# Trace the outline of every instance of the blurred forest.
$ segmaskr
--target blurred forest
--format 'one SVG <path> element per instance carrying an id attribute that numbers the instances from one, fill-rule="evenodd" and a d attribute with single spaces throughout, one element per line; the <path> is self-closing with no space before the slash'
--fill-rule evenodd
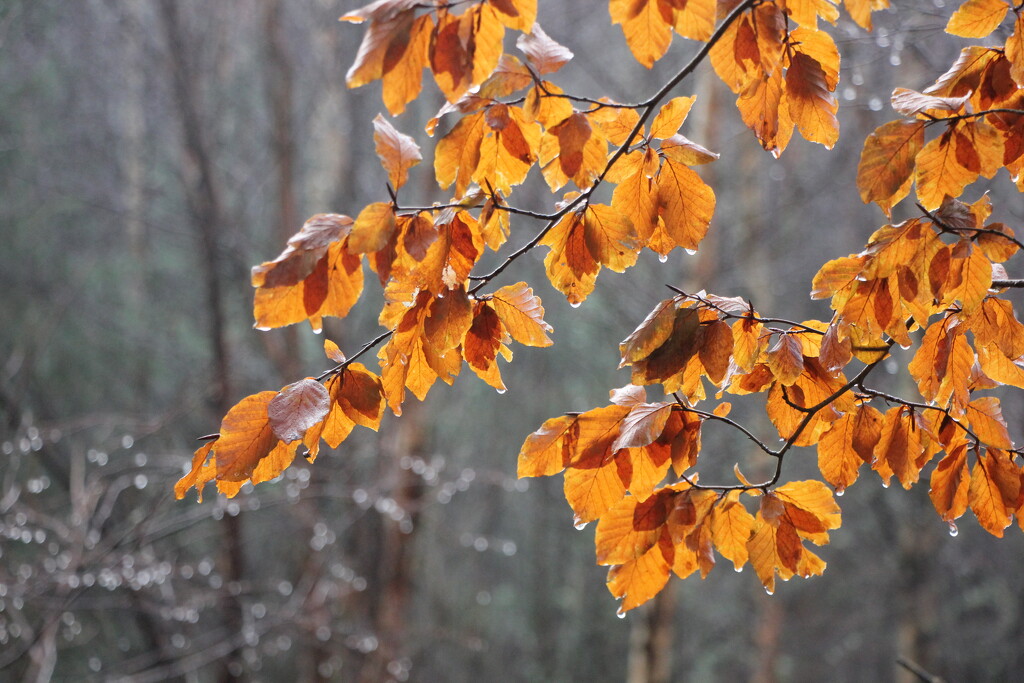
<path id="1" fill-rule="evenodd" d="M 384 197 L 385 176 L 373 152 L 371 120 L 382 108 L 378 84 L 350 92 L 343 84 L 364 29 L 336 22 L 353 2 L 261 0 L 0 0 L 0 513 L 0 680 L 727 681 L 909 681 L 901 656 L 950 681 L 1013 680 L 1024 670 L 1024 538 L 1012 528 L 998 541 L 965 516 L 955 539 L 931 508 L 926 487 L 884 489 L 870 472 L 840 500 L 845 523 L 821 554 L 830 565 L 822 578 L 789 582 L 769 598 L 754 577 L 723 572 L 671 583 L 658 599 L 620 620 L 593 555 L 592 528 L 576 531 L 558 479 L 516 480 L 516 454 L 525 436 L 552 415 L 607 403 L 607 388 L 628 383 L 616 346 L 674 286 L 752 299 L 762 313 L 797 320 L 824 313 L 828 303 L 809 300 L 810 278 L 824 261 L 859 250 L 885 217 L 860 201 L 853 181 L 864 136 L 894 116 L 887 105 L 893 86 L 923 88 L 946 69 L 966 42 L 941 33 L 953 6 L 941 0 L 910 0 L 875 16 L 876 32 L 867 34 L 843 17 L 833 32 L 842 54 L 841 140 L 833 151 L 798 140 L 775 161 L 741 124 L 730 94 L 704 67 L 678 93 L 699 95 L 686 134 L 723 157 L 700 171 L 720 199 L 710 233 L 696 256 L 676 251 L 664 265 L 652 256 L 625 275 L 606 274 L 579 311 L 548 285 L 537 287 L 555 331 L 552 349 L 518 348 L 501 396 L 468 373 L 373 433 L 363 430 L 311 465 L 300 459 L 278 480 L 227 500 L 210 489 L 202 502 L 173 500 L 172 484 L 187 470 L 196 437 L 216 430 L 220 416 L 240 397 L 325 370 L 322 339 L 301 326 L 266 333 L 252 330 L 249 267 L 276 256 L 308 215 L 328 211 L 351 214 Z M 695 49 L 683 39 L 649 72 L 632 60 L 602 1 L 540 2 L 540 24 L 577 56 L 559 76 L 578 93 L 634 101 L 654 91 Z M 770 465 L 733 432 L 707 430 L 703 457 L 757 476 Z M 379 288 L 344 322 L 326 320 L 324 335 L 350 352 L 378 333 Z M 395 125 L 429 147 L 422 125 L 443 103 L 430 83 Z M 1024 205 L 1004 174 L 990 182 L 997 218 L 1020 230 Z M 403 192 L 407 203 L 441 201 L 426 161 Z M 551 198 L 536 172 L 516 196 L 524 206 L 548 210 Z M 1024 400 L 1003 404 L 1012 435 L 1020 440 Z M 800 449 L 787 479 L 815 469 L 814 449 Z M 541 283 L 540 256 L 523 267 Z M 768 423 L 752 411 L 745 418 L 755 429 Z"/>

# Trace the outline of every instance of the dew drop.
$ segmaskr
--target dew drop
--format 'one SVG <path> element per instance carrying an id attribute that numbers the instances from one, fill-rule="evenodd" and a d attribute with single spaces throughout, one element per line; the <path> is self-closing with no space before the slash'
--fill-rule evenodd
<path id="1" fill-rule="evenodd" d="M 766 594 L 770 596 L 774 594 L 774 590 L 771 589 L 767 587 L 765 587 L 765 590 Z"/>
<path id="2" fill-rule="evenodd" d="M 317 335 L 322 334 L 323 331 L 322 328 L 315 328 L 311 331 L 313 331 L 313 333 Z"/>
<path id="3" fill-rule="evenodd" d="M 665 263 L 668 259 L 668 255 L 666 254 L 659 254 L 658 258 L 661 263 Z"/>
<path id="4" fill-rule="evenodd" d="M 624 619 L 626 615 L 626 613 L 621 607 L 616 611 L 616 616 L 620 619 Z"/>
<path id="5" fill-rule="evenodd" d="M 690 249 L 688 248 L 684 251 L 689 255 L 694 255 L 697 253 L 697 249 Z"/>
<path id="6" fill-rule="evenodd" d="M 575 521 L 574 524 L 575 529 L 580 530 L 581 530 L 585 529 L 588 524 L 588 522 L 579 521 Z"/>
<path id="7" fill-rule="evenodd" d="M 272 329 L 271 327 L 267 326 L 255 326 L 256 331 L 268 331 Z"/>
<path id="8" fill-rule="evenodd" d="M 838 497 L 842 497 L 845 493 L 845 489 L 843 488 L 837 488 L 835 491 L 835 495 Z"/>
<path id="9" fill-rule="evenodd" d="M 501 395 L 506 393 L 507 389 L 503 387 L 504 388 L 498 388 L 496 389 L 497 393 Z"/>
<path id="10" fill-rule="evenodd" d="M 958 528 L 954 521 L 948 522 L 949 529 L 949 533 L 951 537 L 956 537 L 958 534 Z"/>
<path id="11" fill-rule="evenodd" d="M 579 308 L 582 303 L 582 301 L 578 301 L 580 302 L 570 302 L 570 306 L 573 308 Z"/>
<path id="12" fill-rule="evenodd" d="M 737 573 L 742 573 L 744 568 L 743 564 L 738 566 L 734 566 L 734 571 Z"/>

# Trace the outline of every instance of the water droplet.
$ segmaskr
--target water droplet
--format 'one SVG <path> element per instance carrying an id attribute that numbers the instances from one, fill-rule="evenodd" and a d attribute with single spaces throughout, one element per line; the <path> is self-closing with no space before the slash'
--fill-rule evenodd
<path id="1" fill-rule="evenodd" d="M 948 524 L 949 529 L 949 533 L 951 537 L 956 537 L 958 534 L 958 528 L 955 522 L 950 521 Z"/>
<path id="2" fill-rule="evenodd" d="M 774 590 L 770 588 L 766 587 L 765 586 L 765 590 L 766 594 L 770 596 L 774 594 Z"/>
<path id="3" fill-rule="evenodd" d="M 271 327 L 267 326 L 254 326 L 257 331 L 268 331 L 272 329 Z"/>
<path id="4" fill-rule="evenodd" d="M 734 571 L 737 573 L 742 573 L 744 568 L 743 564 L 738 566 L 734 566 Z"/>
<path id="5" fill-rule="evenodd" d="M 570 306 L 573 308 L 579 308 L 582 303 L 582 301 L 578 301 L 580 302 L 570 302 Z"/>
<path id="6" fill-rule="evenodd" d="M 688 248 L 684 251 L 689 255 L 694 255 L 697 253 L 697 249 L 690 249 Z"/>
<path id="7" fill-rule="evenodd" d="M 583 530 L 588 524 L 588 522 L 580 521 L 576 520 L 575 519 L 574 524 L 575 529 L 579 530 Z"/>
<path id="8" fill-rule="evenodd" d="M 668 255 L 666 254 L 659 254 L 658 258 L 661 263 L 665 263 L 668 259 Z"/>
<path id="9" fill-rule="evenodd" d="M 835 491 L 835 495 L 838 497 L 842 497 L 845 493 L 845 489 L 843 488 L 837 488 Z"/>
<path id="10" fill-rule="evenodd" d="M 496 390 L 498 394 L 505 394 L 507 390 L 507 389 L 503 387 L 501 388 L 497 388 Z"/>
<path id="11" fill-rule="evenodd" d="M 616 611 L 616 616 L 620 619 L 624 619 L 626 615 L 626 613 L 621 607 Z"/>
<path id="12" fill-rule="evenodd" d="M 318 335 L 322 333 L 322 328 L 313 328 L 313 333 Z"/>

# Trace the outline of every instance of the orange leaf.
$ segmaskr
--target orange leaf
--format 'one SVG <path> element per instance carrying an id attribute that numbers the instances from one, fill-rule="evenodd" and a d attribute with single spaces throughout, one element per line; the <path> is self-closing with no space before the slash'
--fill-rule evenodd
<path id="1" fill-rule="evenodd" d="M 933 471 L 931 477 L 929 495 L 935 508 L 943 520 L 950 523 L 964 514 L 968 505 L 968 493 L 971 482 L 970 473 L 967 464 L 967 443 L 960 443 L 941 459 Z"/>
<path id="2" fill-rule="evenodd" d="M 216 478 L 216 468 L 214 464 L 207 464 L 208 457 L 216 442 L 215 439 L 206 443 L 194 452 L 191 469 L 188 473 L 178 480 L 174 487 L 175 497 L 179 500 L 183 499 L 190 488 L 195 488 L 198 496 L 198 502 L 202 502 L 202 490 L 206 483 Z"/>
<path id="3" fill-rule="evenodd" d="M 546 334 L 554 329 L 543 320 L 544 310 L 540 297 L 534 295 L 532 290 L 524 281 L 498 289 L 491 297 L 491 303 L 505 328 L 513 339 L 526 346 L 547 347 L 553 343 Z"/>
<path id="4" fill-rule="evenodd" d="M 440 187 L 445 190 L 454 183 L 458 196 L 464 194 L 480 162 L 481 144 L 485 133 L 488 129 L 483 110 L 468 115 L 459 121 L 437 144 L 434 157 L 435 176 Z"/>
<path id="5" fill-rule="evenodd" d="M 278 439 L 274 434 L 269 421 L 268 406 L 279 392 L 265 391 L 244 398 L 227 412 L 222 421 L 220 428 L 220 436 L 216 442 L 214 453 L 216 458 L 217 479 L 238 482 L 248 479 L 261 459 L 268 455 L 277 443 Z"/>
<path id="6" fill-rule="evenodd" d="M 488 0 L 489 4 L 497 10 L 499 20 L 509 28 L 520 31 L 536 33 L 539 27 L 535 23 L 537 12 L 537 0 Z"/>
<path id="7" fill-rule="evenodd" d="M 627 496 L 617 503 L 602 516 L 598 523 L 595 538 L 595 544 L 598 564 L 605 565 L 624 564 L 640 557 L 656 544 L 667 520 L 671 498 L 666 489 L 659 495 L 652 496 L 641 503 L 635 496 Z"/>
<path id="8" fill-rule="evenodd" d="M 267 329 L 289 325 L 307 319 L 315 332 L 321 330 L 323 316 L 345 317 L 361 295 L 363 287 L 363 276 L 361 258 L 348 252 L 341 243 L 335 242 L 326 248 L 326 253 L 313 263 L 312 271 L 297 283 L 282 286 L 258 285 L 254 297 L 254 310 L 255 324 L 258 329 Z M 270 264 L 263 264 L 253 269 L 253 282 L 277 282 L 270 274 L 256 272 Z"/>
<path id="9" fill-rule="evenodd" d="M 568 415 L 546 420 L 539 429 L 528 436 L 523 445 L 518 456 L 517 476 L 521 478 L 552 475 L 562 471 L 570 462 L 572 455 L 572 449 L 579 433 L 578 415 Z"/>
<path id="10" fill-rule="evenodd" d="M 695 101 L 695 96 L 677 97 L 670 100 L 662 106 L 651 124 L 651 138 L 666 139 L 676 134 L 686 118 Z"/>
<path id="11" fill-rule="evenodd" d="M 866 138 L 858 167 L 857 182 L 863 203 L 876 202 L 889 215 L 892 206 L 904 198 L 909 191 L 915 165 L 915 158 L 924 143 L 924 121 L 897 120 L 884 124 Z"/>
<path id="12" fill-rule="evenodd" d="M 733 562 L 735 568 L 739 570 L 747 561 L 749 554 L 747 545 L 755 523 L 754 518 L 739 501 L 739 491 L 733 491 L 720 503 L 715 505 L 712 509 L 711 518 L 711 526 L 714 545 L 723 556 Z"/>
<path id="13" fill-rule="evenodd" d="M 816 59 L 801 52 L 794 52 L 786 76 L 786 92 L 789 103 L 789 112 L 801 135 L 809 141 L 819 143 L 830 149 L 836 144 L 839 134 L 839 125 L 836 116 L 838 104 L 828 85 L 825 71 Z"/>
<path id="14" fill-rule="evenodd" d="M 549 186 L 553 191 L 559 189 L 571 178 L 581 190 L 590 187 L 606 165 L 607 144 L 600 131 L 592 127 L 586 114 L 576 112 L 547 130 L 541 140 L 540 162 L 542 166 L 542 172 Z"/>
<path id="15" fill-rule="evenodd" d="M 691 251 L 696 249 L 706 233 L 715 209 L 716 201 L 714 193 L 692 169 L 670 158 L 666 158 L 656 178 L 659 225 L 654 238 L 660 233 L 664 235 L 663 245 L 650 245 L 658 253 L 666 255 L 675 245 Z"/>
<path id="16" fill-rule="evenodd" d="M 892 474 L 895 474 L 905 489 L 909 489 L 918 479 L 921 467 L 918 460 L 924 452 L 923 436 L 921 428 L 916 424 L 914 414 L 910 413 L 906 407 L 896 406 L 886 412 L 882 425 L 880 437 L 874 451 L 875 457 L 873 468 L 878 471 L 886 486 Z"/>
<path id="17" fill-rule="evenodd" d="M 664 55 L 672 41 L 672 25 L 666 22 L 660 10 L 658 0 L 611 0 L 610 9 L 612 24 L 621 24 L 628 47 L 637 61 L 649 69 Z"/>
<path id="18" fill-rule="evenodd" d="M 993 32 L 1004 19 L 1009 7 L 1004 0 L 966 0 L 951 16 L 945 28 L 946 32 L 956 36 L 971 38 L 984 38 Z"/>
<path id="19" fill-rule="evenodd" d="M 622 565 L 611 568 L 608 573 L 607 584 L 612 595 L 623 600 L 618 612 L 624 613 L 644 603 L 654 597 L 667 583 L 671 567 L 665 558 L 659 545 L 655 545 L 643 555 Z"/>
<path id="20" fill-rule="evenodd" d="M 1003 474 L 1013 474 L 1012 467 L 1002 452 L 990 449 L 984 458 L 979 457 L 972 471 L 969 492 L 969 503 L 979 522 L 984 529 L 993 535 L 1002 538 L 1004 529 L 1012 522 L 1010 517 L 1016 506 L 1016 499 L 1019 494 L 1020 481 L 1019 474 L 1016 483 L 1017 491 L 1012 491 L 1012 486 L 1000 486 L 1004 479 L 1009 479 Z M 1011 493 L 1013 499 L 1008 501 Z"/>
<path id="21" fill-rule="evenodd" d="M 408 179 L 408 172 L 411 167 L 419 163 L 422 159 L 419 147 L 411 137 L 396 130 L 393 125 L 379 114 L 373 119 L 375 148 L 392 186 L 396 190 L 402 187 Z"/>
<path id="22" fill-rule="evenodd" d="M 989 396 L 974 399 L 966 406 L 966 417 L 970 423 L 972 431 L 985 445 L 1003 449 L 1009 449 L 1013 447 L 998 398 Z"/>
<path id="23" fill-rule="evenodd" d="M 428 307 L 423 329 L 425 339 L 438 354 L 443 354 L 461 344 L 473 321 L 472 306 L 463 287 L 458 287 L 432 299 Z"/>
<path id="24" fill-rule="evenodd" d="M 471 369 L 482 379 L 500 392 L 504 392 L 505 388 L 496 362 L 497 354 L 508 351 L 503 342 L 507 336 L 501 321 L 494 308 L 487 302 L 476 302 L 472 324 L 463 341 L 463 354 Z"/>
<path id="25" fill-rule="evenodd" d="M 848 413 L 832 424 L 831 428 L 823 435 L 818 443 L 818 465 L 823 477 L 840 493 L 857 480 L 860 466 L 873 458 L 872 452 L 880 436 L 881 414 L 874 408 L 864 405 L 857 408 L 854 412 Z"/>
<path id="26" fill-rule="evenodd" d="M 1014 30 L 1011 36 L 1007 40 L 1005 46 L 1005 54 L 1011 65 L 1010 72 L 1011 76 L 1018 86 L 1024 87 L 1024 13 L 1018 13 L 1014 25 Z"/>
<path id="27" fill-rule="evenodd" d="M 962 193 L 964 187 L 977 178 L 978 173 L 967 170 L 958 162 L 952 139 L 952 128 L 925 145 L 917 156 L 916 180 L 918 197 L 924 207 L 930 210 L 938 208 L 946 196 L 957 197 Z"/>

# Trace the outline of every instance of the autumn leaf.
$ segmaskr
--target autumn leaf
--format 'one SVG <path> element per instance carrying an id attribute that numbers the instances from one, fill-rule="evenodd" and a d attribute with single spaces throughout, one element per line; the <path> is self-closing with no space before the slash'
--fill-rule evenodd
<path id="1" fill-rule="evenodd" d="M 240 482 L 249 478 L 259 461 L 270 453 L 278 441 L 271 426 L 268 411 L 269 404 L 279 393 L 272 391 L 265 391 L 244 398 L 229 410 L 223 419 L 219 430 L 220 434 L 214 447 L 216 461 L 217 479 Z"/>
<path id="2" fill-rule="evenodd" d="M 888 216 L 891 208 L 908 194 L 915 167 L 915 159 L 924 143 L 925 121 L 898 120 L 884 124 L 866 138 L 857 173 L 857 183 L 863 203 L 876 202 Z"/>
<path id="3" fill-rule="evenodd" d="M 348 87 L 355 88 L 383 78 L 383 94 L 385 104 L 392 115 L 400 115 L 408 102 L 416 98 L 421 88 L 422 70 L 427 64 L 427 53 L 433 21 L 430 14 L 415 18 L 415 11 L 419 3 L 412 0 L 399 0 L 395 2 L 376 2 L 342 16 L 340 20 L 361 23 L 369 20 L 370 24 L 364 36 L 355 60 L 345 77 Z"/>
<path id="4" fill-rule="evenodd" d="M 676 134 L 686 118 L 696 99 L 693 95 L 689 97 L 675 97 L 667 102 L 660 108 L 651 125 L 651 132 L 650 137 L 658 139 L 666 139 Z"/>
<path id="5" fill-rule="evenodd" d="M 570 116 L 548 129 L 541 138 L 540 159 L 543 175 L 549 186 L 553 191 L 563 187 L 571 178 L 581 190 L 590 187 L 606 165 L 607 143 L 600 131 L 591 125 L 587 116 L 579 112 L 573 112 Z"/>
<path id="6" fill-rule="evenodd" d="M 269 403 L 267 407 L 269 422 L 274 435 L 283 442 L 290 443 L 301 439 L 308 429 L 326 417 L 331 407 L 330 395 L 323 385 L 310 377 L 284 387 Z"/>
<path id="7" fill-rule="evenodd" d="M 963 167 L 959 162 L 952 142 L 954 129 L 949 129 L 940 136 L 927 143 L 917 155 L 916 180 L 918 197 L 924 207 L 929 210 L 938 208 L 946 196 L 959 196 L 966 185 L 976 179 L 978 174 Z"/>
<path id="8" fill-rule="evenodd" d="M 628 47 L 637 61 L 648 69 L 665 54 L 672 40 L 672 25 L 666 22 L 657 0 L 611 0 L 610 5 L 611 19 L 613 24 L 621 25 Z"/>
<path id="9" fill-rule="evenodd" d="M 516 45 L 525 55 L 538 74 L 543 75 L 556 72 L 573 57 L 572 51 L 550 38 L 539 25 L 534 25 L 530 33 L 521 35 L 516 41 Z"/>
<path id="10" fill-rule="evenodd" d="M 966 0 L 951 16 L 945 28 L 946 32 L 958 36 L 970 38 L 984 38 L 993 32 L 1003 20 L 1009 8 L 1005 0 Z"/>
<path id="11" fill-rule="evenodd" d="M 384 168 L 387 172 L 392 187 L 396 190 L 402 187 L 408 178 L 408 172 L 411 167 L 419 163 L 422 159 L 419 148 L 412 138 L 396 130 L 393 125 L 378 114 L 373 121 L 376 151 Z"/>
<path id="12" fill-rule="evenodd" d="M 839 125 L 836 116 L 838 104 L 827 81 L 826 74 L 819 62 L 812 57 L 801 52 L 794 52 L 785 78 L 790 114 L 802 136 L 809 141 L 819 143 L 830 149 L 836 144 L 839 134 Z"/>
<path id="13" fill-rule="evenodd" d="M 1019 504 L 1021 481 L 1021 470 L 1014 466 L 1005 451 L 989 448 L 984 457 L 978 457 L 971 474 L 971 480 L 968 497 L 970 506 L 982 527 L 994 536 L 1002 538 L 1004 529 L 1011 524 L 1011 516 Z"/>
<path id="14" fill-rule="evenodd" d="M 537 12 L 537 0 L 488 0 L 489 4 L 498 11 L 498 19 L 510 29 L 522 31 L 526 33 L 534 32 L 539 28 L 535 23 Z"/>
<path id="15" fill-rule="evenodd" d="M 436 25 L 431 36 L 430 55 L 430 67 L 438 86 L 449 102 L 456 102 L 470 87 L 481 83 L 494 71 L 501 57 L 505 27 L 500 18 L 503 14 L 491 4 L 477 4 L 458 16 L 446 10 L 438 11 Z"/>
<path id="16" fill-rule="evenodd" d="M 846 413 L 832 424 L 828 431 L 824 433 L 818 443 L 818 465 L 823 477 L 839 492 L 843 491 L 857 480 L 860 466 L 866 462 L 870 463 L 874 459 L 873 451 L 881 435 L 882 415 L 878 410 L 868 405 L 859 405 L 856 410 Z"/>
<path id="17" fill-rule="evenodd" d="M 967 405 L 965 415 L 971 426 L 972 432 L 986 445 L 1005 450 L 1013 447 L 1005 421 L 1003 417 L 999 399 L 991 396 L 987 396 L 974 399 Z"/>
<path id="18" fill-rule="evenodd" d="M 951 523 L 965 513 L 968 505 L 968 493 L 971 482 L 971 478 L 967 463 L 968 446 L 965 442 L 961 442 L 947 453 L 937 464 L 931 475 L 929 495 L 937 512 L 944 521 Z"/>
<path id="19" fill-rule="evenodd" d="M 516 284 L 503 287 L 493 293 L 490 300 L 494 310 L 511 337 L 520 343 L 527 346 L 544 347 L 549 346 L 553 343 L 547 334 L 554 329 L 544 321 L 544 311 L 541 300 L 524 281 Z"/>
<path id="20" fill-rule="evenodd" d="M 598 272 L 604 266 L 620 273 L 637 261 L 637 246 L 631 222 L 611 207 L 604 205 L 591 204 L 582 212 L 573 212 L 566 215 L 545 235 L 540 244 L 550 249 L 544 263 L 549 278 L 555 287 L 566 295 L 571 304 L 581 304 L 593 289 Z"/>
<path id="21" fill-rule="evenodd" d="M 733 562 L 735 568 L 739 570 L 747 561 L 749 554 L 747 545 L 755 523 L 754 518 L 739 501 L 739 491 L 732 491 L 718 504 L 712 508 L 711 525 L 714 543 L 717 550 L 725 557 Z"/>

